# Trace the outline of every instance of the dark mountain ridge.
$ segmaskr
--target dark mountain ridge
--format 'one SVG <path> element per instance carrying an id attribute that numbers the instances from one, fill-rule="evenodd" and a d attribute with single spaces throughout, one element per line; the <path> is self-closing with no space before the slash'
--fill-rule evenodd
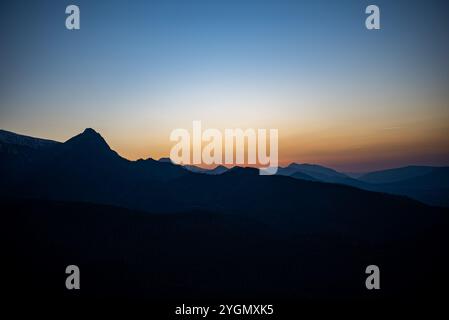
<path id="1" fill-rule="evenodd" d="M 0 188 L 3 235 L 8 243 L 7 260 L 11 262 L 6 278 L 13 283 L 7 290 L 25 299 L 59 299 L 69 294 L 60 283 L 65 265 L 78 263 L 83 271 L 82 298 L 87 299 L 102 297 L 122 299 L 235 299 L 311 299 L 373 299 L 411 300 L 439 298 L 446 288 L 447 247 L 448 210 L 429 206 L 405 197 L 363 190 L 345 185 L 300 179 L 282 175 L 260 176 L 257 169 L 236 167 L 218 175 L 194 173 L 172 163 L 150 159 L 134 161 L 124 159 L 111 149 L 100 135 L 88 128 L 80 135 L 44 150 L 28 148 L 24 152 L 8 153 L 0 152 L 1 173 Z M 375 296 L 364 287 L 366 266 L 373 263 L 381 266 L 382 291 Z"/>
<path id="2" fill-rule="evenodd" d="M 235 167 L 220 175 L 206 175 L 193 173 L 169 162 L 162 162 L 151 159 L 132 161 L 123 158 L 110 148 L 102 137 L 92 129 L 87 130 L 61 144 L 57 144 L 45 152 L 32 153 L 28 155 L 32 160 L 18 170 L 4 173 L 7 178 L 0 183 L 1 189 L 4 194 L 53 199 L 84 201 L 122 206 L 134 209 L 161 212 L 169 212 L 195 208 L 211 209 L 226 212 L 246 212 L 257 213 L 282 210 L 290 213 L 302 211 L 312 212 L 341 210 L 355 212 L 359 210 L 366 210 L 367 203 L 373 202 L 373 208 L 380 206 L 393 207 L 399 204 L 418 208 L 422 206 L 412 201 L 355 189 L 333 184 L 326 184 L 279 176 L 258 176 L 258 169 Z M 304 165 L 311 172 L 324 171 L 316 166 Z M 323 170 L 329 175 L 341 175 L 330 170 Z"/>
<path id="3" fill-rule="evenodd" d="M 29 147 L 35 149 L 48 147 L 59 143 L 59 142 L 51 140 L 32 137 L 27 136 L 14 133 L 0 129 L 0 145 L 7 144 L 19 146 Z"/>
<path id="4" fill-rule="evenodd" d="M 194 176 L 200 173 L 211 175 L 221 175 L 232 172 L 242 172 L 234 176 L 238 185 L 243 171 L 239 167 L 228 169 L 222 166 L 211 170 L 179 166 L 164 158 L 158 161 L 151 159 L 132 161 L 123 158 L 110 148 L 106 141 L 92 129 L 88 129 L 63 143 L 49 142 L 42 148 L 32 148 L 27 145 L 42 145 L 38 143 L 31 143 L 32 138 L 9 139 L 8 141 L 27 141 L 26 145 L 3 144 L 0 154 L 1 172 L 4 178 L 1 184 L 6 193 L 14 194 L 19 191 L 25 195 L 42 197 L 58 195 L 62 199 L 83 200 L 131 207 L 142 210 L 150 210 L 154 208 L 161 211 L 165 207 L 170 207 L 169 211 L 175 210 L 181 206 L 196 206 L 200 195 L 192 195 L 191 192 L 180 193 L 178 189 L 183 189 L 176 180 L 187 175 L 188 179 L 198 180 Z M 378 192 L 383 192 L 408 196 L 427 203 L 439 205 L 449 205 L 449 183 L 449 179 L 443 168 L 418 168 L 423 175 L 413 176 L 409 182 L 406 174 L 395 174 L 406 179 L 388 183 L 371 183 L 349 177 L 332 169 L 317 165 L 292 163 L 287 167 L 279 169 L 278 174 L 301 180 L 347 185 L 361 189 Z M 207 179 L 204 186 L 196 186 L 200 193 L 209 193 Z M 384 176 L 382 172 L 365 175 L 365 178 Z M 408 169 L 400 169 L 401 172 L 417 171 L 412 166 Z M 318 193 L 314 199 L 320 198 Z M 15 134 L 9 133 L 9 138 Z M 389 170 L 394 173 L 399 170 Z M 387 176 L 392 174 L 387 172 Z"/>
<path id="5" fill-rule="evenodd" d="M 407 196 L 416 200 L 432 205 L 449 207 L 449 167 L 409 166 L 373 172 L 362 175 L 356 179 L 338 172 L 332 169 L 317 165 L 291 163 L 288 167 L 278 169 L 278 174 L 288 176 L 299 179 L 332 183 L 347 185 L 366 190 Z"/>
<path id="6" fill-rule="evenodd" d="M 438 170 L 439 168 L 427 166 L 405 166 L 407 167 L 394 168 L 390 169 L 371 172 L 363 175 L 358 178 L 359 180 L 370 183 L 392 183 L 424 175 L 430 173 L 435 170 Z"/>

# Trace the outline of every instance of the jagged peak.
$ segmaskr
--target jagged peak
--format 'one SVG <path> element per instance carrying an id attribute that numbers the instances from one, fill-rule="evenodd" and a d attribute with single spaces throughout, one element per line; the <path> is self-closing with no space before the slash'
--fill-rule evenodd
<path id="1" fill-rule="evenodd" d="M 98 132 L 91 128 L 86 128 L 83 132 L 73 137 L 65 142 L 66 145 L 73 145 L 82 146 L 88 148 L 105 149 L 110 150 L 109 146 L 105 140 Z"/>
<path id="2" fill-rule="evenodd" d="M 83 132 L 83 134 L 98 134 L 99 136 L 99 133 L 92 128 L 86 128 Z"/>

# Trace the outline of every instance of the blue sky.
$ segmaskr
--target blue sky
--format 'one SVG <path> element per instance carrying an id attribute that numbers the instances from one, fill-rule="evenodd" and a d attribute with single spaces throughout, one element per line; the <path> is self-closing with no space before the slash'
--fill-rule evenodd
<path id="1" fill-rule="evenodd" d="M 192 120 L 201 120 L 208 127 L 248 127 L 279 128 L 281 161 L 317 162 L 346 170 L 366 170 L 405 164 L 449 164 L 448 131 L 449 106 L 446 92 L 449 75 L 449 23 L 446 17 L 449 7 L 444 1 L 202 1 L 16 1 L 1 6 L 1 32 L 3 48 L 0 53 L 1 69 L 0 128 L 63 141 L 87 127 L 94 127 L 104 135 L 113 148 L 128 158 L 168 155 L 170 144 L 168 139 L 171 129 L 191 126 Z M 369 31 L 364 27 L 365 9 L 368 4 L 377 4 L 381 11 L 381 31 Z M 75 32 L 65 29 L 65 6 L 77 3 L 81 12 L 81 29 Z"/>

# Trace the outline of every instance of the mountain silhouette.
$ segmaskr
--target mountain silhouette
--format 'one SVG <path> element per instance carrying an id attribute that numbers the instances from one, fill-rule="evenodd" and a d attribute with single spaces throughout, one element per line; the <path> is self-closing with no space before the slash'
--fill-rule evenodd
<path id="1" fill-rule="evenodd" d="M 122 157 L 110 148 L 102 136 L 94 130 L 88 129 L 63 143 L 51 142 L 43 149 L 1 142 L 2 152 L 0 153 L 1 171 L 4 178 L 1 184 L 6 193 L 13 194 L 17 193 L 26 196 L 48 197 L 64 200 L 78 200 L 117 205 L 143 210 L 171 211 L 189 207 L 196 207 L 198 203 L 203 203 L 204 208 L 209 209 L 209 204 L 197 199 L 202 197 L 185 190 L 178 180 L 183 177 L 187 177 L 189 185 L 198 179 L 192 169 L 173 164 L 166 159 L 154 160 L 150 158 L 144 160 L 130 161 Z M 409 196 L 431 204 L 446 205 L 448 192 L 446 175 L 435 172 L 417 180 L 404 183 L 371 183 L 351 178 L 332 169 L 317 165 L 293 163 L 287 167 L 279 169 L 279 175 L 285 175 L 300 180 L 341 184 L 371 191 L 384 192 Z M 212 170 L 201 169 L 196 172 L 207 173 L 211 176 L 226 173 L 233 177 L 236 185 L 240 183 L 239 178 L 249 175 L 256 175 L 257 169 L 235 167 L 230 169 L 220 166 Z M 204 193 L 208 193 L 207 186 L 211 180 L 207 179 L 202 186 L 194 186 Z M 36 138 L 22 138 L 18 141 L 30 141 Z M 323 196 L 318 193 L 313 196 L 316 200 Z M 284 184 L 290 187 L 290 181 Z M 293 202 L 290 207 L 296 207 Z"/>
<path id="2" fill-rule="evenodd" d="M 192 173 L 180 166 L 151 159 L 132 161 L 123 158 L 110 148 L 104 139 L 92 129 L 87 130 L 61 144 L 56 144 L 44 152 L 31 152 L 26 155 L 30 160 L 27 165 L 21 165 L 19 170 L 4 171 L 6 177 L 1 185 L 4 192 L 10 194 L 64 200 L 74 200 L 117 205 L 134 209 L 153 211 L 176 211 L 201 207 L 206 210 L 242 211 L 247 202 L 251 203 L 251 212 L 259 212 L 270 209 L 275 210 L 280 205 L 291 211 L 308 204 L 305 209 L 317 209 L 324 203 L 334 203 L 334 194 L 342 194 L 352 200 L 351 193 L 361 193 L 360 197 L 368 202 L 379 196 L 369 193 L 336 185 L 306 184 L 304 180 L 278 176 L 268 176 L 264 178 L 258 175 L 258 169 L 235 167 L 220 175 L 205 175 Z M 337 178 L 346 179 L 345 176 L 329 169 L 313 165 L 295 165 L 290 165 L 288 169 L 301 169 L 316 177 Z M 241 198 L 233 191 L 244 186 L 246 189 L 240 201 L 228 201 L 232 197 Z M 265 199 L 270 199 L 270 203 L 261 206 Z M 308 199 L 303 199 L 301 203 L 296 203 L 306 194 Z M 224 189 L 220 184 L 229 182 Z M 260 186 L 266 184 L 265 189 L 260 190 Z M 12 158 L 21 158 L 19 153 Z M 293 197 L 289 197 L 295 192 L 299 193 Z M 393 200 L 387 197 L 385 203 Z M 9 164 L 15 163 L 10 159 Z"/>
<path id="3" fill-rule="evenodd" d="M 257 168 L 247 167 L 243 167 L 235 166 L 228 170 L 224 173 L 225 175 L 234 176 L 258 176 L 259 174 L 259 169 Z"/>
<path id="4" fill-rule="evenodd" d="M 191 172 L 195 173 L 210 174 L 214 175 L 217 174 L 221 174 L 227 171 L 229 169 L 222 165 L 219 165 L 212 169 L 204 168 L 198 166 L 192 165 L 182 165 L 183 168 Z M 166 157 L 162 157 L 157 161 L 162 162 L 169 163 L 173 163 L 170 158 Z"/>
<path id="5" fill-rule="evenodd" d="M 51 140 L 31 137 L 14 133 L 0 129 L 0 146 L 9 145 L 28 147 L 33 149 L 37 149 L 49 147 L 59 143 L 55 141 Z"/>
<path id="6" fill-rule="evenodd" d="M 65 142 L 65 146 L 73 149 L 88 153 L 92 152 L 96 153 L 110 153 L 111 149 L 102 136 L 94 130 L 90 128 L 86 128 L 82 133 L 73 137 Z"/>
<path id="7" fill-rule="evenodd" d="M 323 182 L 330 183 L 341 184 L 350 186 L 366 190 L 375 191 L 382 191 L 368 183 L 355 179 L 337 171 L 333 169 L 324 166 L 313 164 L 306 164 L 308 163 L 301 164 L 293 163 L 288 166 L 283 168 L 279 168 L 278 175 L 284 175 L 292 177 L 298 179 Z"/>
<path id="8" fill-rule="evenodd" d="M 292 174 L 287 175 L 289 176 L 298 179 L 306 180 L 311 181 L 318 181 L 320 180 L 313 177 L 302 172 L 295 172 Z"/>
<path id="9" fill-rule="evenodd" d="M 444 166 L 440 168 L 439 167 L 421 166 L 408 166 L 404 167 L 396 168 L 391 169 L 376 171 L 364 174 L 358 178 L 359 180 L 370 183 L 374 183 L 378 184 L 383 183 L 393 183 L 425 175 L 430 173 L 434 171 L 445 170 Z"/>
<path id="10" fill-rule="evenodd" d="M 110 148 L 102 136 L 93 129 L 89 128 L 82 133 L 62 143 L 54 141 L 24 136 L 2 130 L 0 134 L 1 172 L 5 181 L 11 179 L 13 183 L 17 180 L 13 177 L 27 177 L 35 181 L 40 179 L 36 172 L 44 173 L 51 170 L 53 177 L 60 175 L 61 179 L 71 171 L 73 176 L 75 172 L 84 171 L 80 177 L 89 173 L 96 173 L 97 178 L 91 177 L 94 181 L 98 179 L 115 180 L 119 178 L 139 185 L 145 179 L 150 186 L 156 181 L 169 181 L 190 173 L 203 173 L 211 175 L 221 174 L 230 170 L 222 165 L 212 169 L 206 169 L 194 166 L 179 166 L 172 163 L 169 158 L 162 158 L 157 161 L 150 158 L 145 160 L 131 161 L 123 158 Z M 368 173 L 356 179 L 327 167 L 313 164 L 301 164 L 293 163 L 288 166 L 279 168 L 278 175 L 284 175 L 303 180 L 342 184 L 370 191 L 383 192 L 407 196 L 432 205 L 449 206 L 449 180 L 446 167 L 411 166 Z"/>
<path id="11" fill-rule="evenodd" d="M 171 159 L 167 157 L 163 157 L 158 160 L 158 161 L 164 163 L 172 163 Z"/>
<path id="12" fill-rule="evenodd" d="M 300 178 L 303 177 L 308 180 L 313 180 L 325 182 L 336 183 L 341 183 L 346 182 L 351 179 L 351 178 L 342 173 L 338 172 L 335 170 L 320 165 L 303 163 L 305 164 L 292 163 L 286 167 L 282 167 L 278 169 L 278 174 L 283 175 L 292 176 L 296 174 L 296 177 Z"/>
<path id="13" fill-rule="evenodd" d="M 396 181 L 388 183 L 377 183 L 373 189 L 381 190 L 389 193 L 405 195 L 429 204 L 434 205 L 449 207 L 449 167 L 421 167 L 409 177 L 403 176 L 403 180 L 397 180 L 397 176 L 394 177 Z M 390 175 L 387 179 L 393 179 Z"/>
<path id="14" fill-rule="evenodd" d="M 449 207 L 449 167 L 411 166 L 372 172 L 364 174 L 356 179 L 332 169 L 323 166 L 310 164 L 299 164 L 293 163 L 288 166 L 279 168 L 278 174 L 304 180 L 341 184 L 350 186 L 365 190 L 408 196 L 409 197 L 423 202 L 432 205 Z"/>
<path id="15" fill-rule="evenodd" d="M 221 174 L 227 171 L 229 169 L 222 165 L 219 165 L 216 167 L 212 169 L 208 169 L 200 167 L 193 165 L 184 165 L 183 167 L 192 172 L 197 173 L 211 174 L 213 175 L 217 174 Z"/>
<path id="16" fill-rule="evenodd" d="M 86 129 L 84 132 L 62 143 L 57 144 L 45 150 L 27 150 L 25 155 L 19 152 L 12 155 L 3 153 L 0 154 L 1 171 L 4 178 L 0 183 L 0 187 L 6 194 L 56 199 L 77 200 L 143 208 L 148 208 L 153 201 L 152 197 L 147 195 L 153 190 L 155 195 L 160 194 L 160 205 L 162 206 L 165 188 L 159 190 L 159 184 L 169 180 L 189 174 L 189 172 L 178 166 L 168 163 L 161 163 L 153 159 L 130 161 L 122 157 L 110 148 L 101 135 L 91 129 Z M 22 157 L 26 157 L 27 161 L 22 161 Z M 158 208 L 157 204 L 153 207 Z"/>
<path id="17" fill-rule="evenodd" d="M 170 162 L 151 159 L 132 161 L 123 158 L 110 148 L 102 137 L 92 129 L 87 130 L 63 143 L 53 143 L 47 148 L 17 147 L 12 154 L 1 144 L 0 159 L 2 179 L 0 183 L 3 235 L 14 250 L 13 254 L 7 253 L 8 273 L 6 289 L 25 298 L 59 299 L 70 293 L 60 294 L 60 273 L 68 264 L 77 263 L 81 265 L 88 284 L 83 290 L 84 298 L 112 297 L 120 299 L 226 299 L 353 299 L 380 299 L 409 300 L 441 297 L 446 287 L 448 209 L 432 207 L 406 197 L 364 190 L 340 184 L 280 175 L 261 176 L 256 168 L 234 167 L 221 174 L 194 173 Z M 366 265 L 380 264 L 387 285 L 374 297 L 364 286 Z M 315 166 L 298 166 L 319 177 L 345 177 L 334 172 Z"/>

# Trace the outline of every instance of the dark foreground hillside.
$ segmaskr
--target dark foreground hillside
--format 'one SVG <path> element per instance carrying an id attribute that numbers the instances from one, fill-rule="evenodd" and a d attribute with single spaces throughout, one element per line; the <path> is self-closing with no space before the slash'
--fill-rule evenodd
<path id="1" fill-rule="evenodd" d="M 39 200 L 1 199 L 2 236 L 6 245 L 6 288 L 9 298 L 24 301 L 48 300 L 83 301 L 100 298 L 124 301 L 135 299 L 142 301 L 237 301 L 241 303 L 248 301 L 321 301 L 325 300 L 352 301 L 390 300 L 395 301 L 418 301 L 442 299 L 448 283 L 447 276 L 448 264 L 447 239 L 448 216 L 446 211 L 429 210 L 427 215 L 419 217 L 427 223 L 411 224 L 404 222 L 402 231 L 392 230 L 384 238 L 381 233 L 375 241 L 352 234 L 362 234 L 369 224 L 343 220 L 340 224 L 342 232 L 337 228 L 328 228 L 330 216 L 322 215 L 320 225 L 309 229 L 305 220 L 292 219 L 289 231 L 271 227 L 269 222 L 274 216 L 267 215 L 261 220 L 242 214 L 225 214 L 213 212 L 188 212 L 172 214 L 153 214 L 114 207 L 82 203 L 54 202 Z M 65 289 L 65 267 L 71 264 L 79 265 L 81 272 L 81 290 L 69 291 Z M 365 267 L 370 264 L 377 264 L 381 271 L 381 290 L 369 291 L 365 288 Z M 379 212 L 378 219 L 388 225 L 389 213 Z M 410 219 L 415 220 L 418 213 L 410 212 Z"/>

